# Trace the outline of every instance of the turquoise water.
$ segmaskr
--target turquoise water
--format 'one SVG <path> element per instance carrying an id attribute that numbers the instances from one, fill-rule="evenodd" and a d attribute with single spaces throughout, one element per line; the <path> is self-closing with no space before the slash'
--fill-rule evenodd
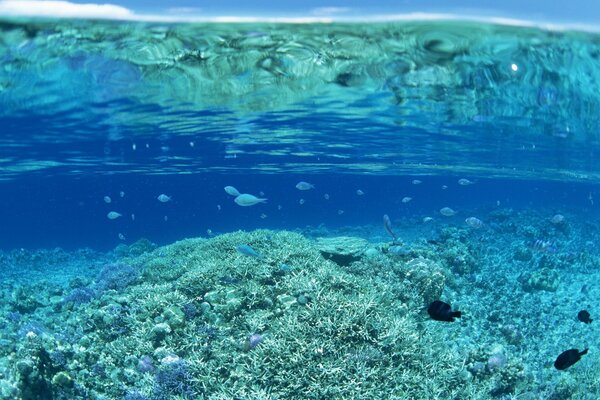
<path id="1" fill-rule="evenodd" d="M 279 24 L 178 24 L 6 18 L 0 21 L 0 224 L 0 399 L 595 399 L 600 397 L 596 324 L 577 320 L 584 308 L 596 319 L 600 273 L 597 157 L 600 107 L 597 33 L 466 21 L 412 21 L 381 23 Z M 434 300 L 444 300 L 463 315 L 450 323 L 433 320 L 426 310 Z M 559 354 L 569 349 L 590 350 L 564 371 L 552 366 Z"/>

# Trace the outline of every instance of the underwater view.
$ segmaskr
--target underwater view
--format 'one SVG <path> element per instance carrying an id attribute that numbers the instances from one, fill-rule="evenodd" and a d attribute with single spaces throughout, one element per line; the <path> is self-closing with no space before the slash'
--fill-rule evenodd
<path id="1" fill-rule="evenodd" d="M 426 19 L 347 23 L 223 22 L 190 23 L 2 17 L 0 26 L 0 399 L 248 400 L 403 399 L 596 400 L 600 394 L 600 274 L 600 32 L 486 20 Z"/>

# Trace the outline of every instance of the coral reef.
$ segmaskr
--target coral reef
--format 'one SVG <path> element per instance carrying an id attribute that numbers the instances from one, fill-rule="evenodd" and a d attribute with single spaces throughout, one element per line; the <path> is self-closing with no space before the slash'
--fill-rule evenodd
<path id="1" fill-rule="evenodd" d="M 61 325 L 47 317 L 48 328 L 25 334 L 38 344 L 20 352 L 16 364 L 20 373 L 16 388 L 23 398 L 33 398 L 42 390 L 57 396 L 77 398 L 199 398 L 294 399 L 349 398 L 377 399 L 393 397 L 429 398 L 433 396 L 469 398 L 479 390 L 468 383 L 459 357 L 438 340 L 440 330 L 429 331 L 423 324 L 422 309 L 426 302 L 441 295 L 444 285 L 445 275 L 440 264 L 422 257 L 403 261 L 372 246 L 369 257 L 361 256 L 369 245 L 366 241 L 347 239 L 314 243 L 297 234 L 286 232 L 255 231 L 226 234 L 209 239 L 186 240 L 129 258 L 130 264 L 113 263 L 105 266 L 90 285 L 96 291 L 93 296 L 83 287 L 72 289 L 61 300 L 63 304 L 77 303 L 77 307 L 62 307 Z M 244 256 L 235 249 L 241 243 L 250 245 L 262 258 Z M 341 265 L 332 261 L 334 254 L 351 254 Z M 351 249 L 344 253 L 342 242 L 348 243 Z M 396 284 L 390 285 L 388 280 L 392 275 Z M 353 259 L 351 269 L 345 262 Z M 59 325 L 63 332 L 57 336 Z"/>

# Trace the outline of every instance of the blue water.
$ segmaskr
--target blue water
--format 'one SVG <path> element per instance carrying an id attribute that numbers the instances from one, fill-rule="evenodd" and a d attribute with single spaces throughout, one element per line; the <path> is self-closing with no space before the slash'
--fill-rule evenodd
<path id="1" fill-rule="evenodd" d="M 384 212 L 395 218 L 438 216 L 440 207 L 451 206 L 464 216 L 481 215 L 498 208 L 539 208 L 574 211 L 586 216 L 597 216 L 598 212 L 587 196 L 598 191 L 594 185 L 580 183 L 542 182 L 482 179 L 472 186 L 461 186 L 456 183 L 461 176 L 413 176 L 391 177 L 365 176 L 345 174 L 333 177 L 326 175 L 271 175 L 203 174 L 199 175 L 171 175 L 136 178 L 127 176 L 75 178 L 59 177 L 32 177 L 0 183 L 1 192 L 9 194 L 0 199 L 3 224 L 0 237 L 4 249 L 60 247 L 73 249 L 84 246 L 106 251 L 120 243 L 131 243 L 140 238 L 146 238 L 159 244 L 166 244 L 189 237 L 208 236 L 207 229 L 216 234 L 242 229 L 301 229 L 322 224 L 332 229 L 343 226 L 379 224 Z M 239 207 L 222 188 L 231 184 L 241 191 L 252 193 L 264 192 L 269 202 L 251 207 Z M 300 179 L 315 184 L 314 190 L 300 191 L 294 187 Z M 124 215 L 118 220 L 109 220 L 105 214 L 114 210 Z M 172 197 L 171 202 L 161 203 L 156 197 L 163 193 Z M 400 200 L 408 195 L 414 199 L 405 205 Z M 104 195 L 111 197 L 111 204 L 104 203 Z M 412 185 L 414 179 L 423 180 L 421 185 Z M 118 238 L 120 232 L 126 237 L 124 241 Z M 362 190 L 365 195 L 357 195 L 356 190 Z"/>

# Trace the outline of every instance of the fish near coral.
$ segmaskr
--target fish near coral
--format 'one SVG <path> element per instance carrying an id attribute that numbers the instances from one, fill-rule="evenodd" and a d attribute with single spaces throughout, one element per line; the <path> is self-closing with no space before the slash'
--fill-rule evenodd
<path id="1" fill-rule="evenodd" d="M 578 320 L 584 323 L 589 324 L 593 321 L 590 317 L 590 313 L 586 310 L 580 310 L 577 316 Z"/>
<path id="2" fill-rule="evenodd" d="M 580 360 L 583 355 L 587 354 L 588 348 L 580 352 L 578 349 L 571 349 L 566 351 L 565 351 L 559 355 L 555 361 L 554 365 L 557 370 L 564 370 L 571 366 Z"/>
<path id="3" fill-rule="evenodd" d="M 238 246 L 237 245 L 236 249 L 238 252 L 247 256 L 259 258 L 263 257 L 250 246 L 246 244 L 243 244 Z"/>
<path id="4" fill-rule="evenodd" d="M 394 241 L 397 241 L 397 237 L 393 231 L 391 221 L 388 215 L 386 214 L 384 214 L 383 219 L 384 227 L 388 234 L 392 237 Z"/>
<path id="5" fill-rule="evenodd" d="M 483 227 L 483 222 L 477 218 L 475 217 L 469 217 L 465 219 L 465 223 L 470 227 L 474 229 L 479 229 Z"/>
<path id="6" fill-rule="evenodd" d="M 455 318 L 460 318 L 462 314 L 461 311 L 452 311 L 450 305 L 442 301 L 436 300 L 430 304 L 427 311 L 430 316 L 433 320 L 439 321 L 450 322 L 454 322 Z"/>

